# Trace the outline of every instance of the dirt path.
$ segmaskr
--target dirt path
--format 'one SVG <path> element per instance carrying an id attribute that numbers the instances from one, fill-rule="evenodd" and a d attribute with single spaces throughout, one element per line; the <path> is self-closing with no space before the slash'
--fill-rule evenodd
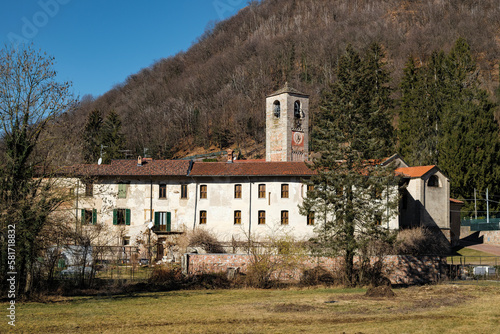
<path id="1" fill-rule="evenodd" d="M 500 246 L 485 244 L 478 244 L 474 245 L 470 245 L 465 247 L 468 248 L 484 252 L 489 253 L 496 256 L 500 256 Z"/>

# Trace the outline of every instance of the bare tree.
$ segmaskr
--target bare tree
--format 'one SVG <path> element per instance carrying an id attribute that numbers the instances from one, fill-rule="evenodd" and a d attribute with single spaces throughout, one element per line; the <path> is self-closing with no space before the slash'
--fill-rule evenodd
<path id="1" fill-rule="evenodd" d="M 1 138 L 3 149 L 0 153 L 0 234 L 6 237 L 9 226 L 15 230 L 15 270 L 7 264 L 7 243 L 3 239 L 2 246 L 0 272 L 3 285 L 8 272 L 17 272 L 16 292 L 22 294 L 30 291 L 29 278 L 39 251 L 37 244 L 39 234 L 47 223 L 49 216 L 63 201 L 62 193 L 55 191 L 46 167 L 47 159 L 42 155 L 36 153 L 37 146 L 43 145 L 40 141 L 41 135 L 51 122 L 63 112 L 71 108 L 74 102 L 69 90 L 72 85 L 68 82 L 59 83 L 55 81 L 56 73 L 53 68 L 54 58 L 27 46 L 18 49 L 8 48 L 0 50 L 0 116 Z"/>

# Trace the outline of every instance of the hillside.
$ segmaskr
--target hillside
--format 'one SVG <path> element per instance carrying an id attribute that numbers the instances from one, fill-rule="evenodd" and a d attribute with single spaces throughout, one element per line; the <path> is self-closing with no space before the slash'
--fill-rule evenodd
<path id="1" fill-rule="evenodd" d="M 266 95 L 279 88 L 287 81 L 294 87 L 311 95 L 310 111 L 312 124 L 322 88 L 335 78 L 334 70 L 339 56 L 349 42 L 358 50 L 375 41 L 384 47 L 392 74 L 392 86 L 398 87 L 405 63 L 410 55 L 421 64 L 425 63 L 432 51 L 441 49 L 448 51 L 458 37 L 464 37 L 471 45 L 481 71 L 480 78 L 483 86 L 492 93 L 498 85 L 498 57 L 500 46 L 500 8 L 497 0 L 331 0 L 264 0 L 260 2 L 253 1 L 233 17 L 210 27 L 188 51 L 159 61 L 135 74 L 130 75 L 126 81 L 96 99 L 85 97 L 76 111 L 63 115 L 52 134 L 58 138 L 56 163 L 69 164 L 81 161 L 80 135 L 89 111 L 99 108 L 105 115 L 114 109 L 121 117 L 128 147 L 132 155 L 142 154 L 145 147 L 153 157 L 170 158 L 239 146 L 247 157 L 264 153 L 265 129 L 264 103 Z"/>

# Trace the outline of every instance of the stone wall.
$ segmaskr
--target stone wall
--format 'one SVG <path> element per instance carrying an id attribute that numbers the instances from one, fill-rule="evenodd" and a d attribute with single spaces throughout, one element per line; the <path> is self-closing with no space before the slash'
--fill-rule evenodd
<path id="1" fill-rule="evenodd" d="M 500 245 L 500 231 L 471 231 L 469 226 L 461 226 L 460 235 L 461 239 L 468 239 L 472 242 L 476 242 L 481 243 L 495 245 Z"/>
<path id="2" fill-rule="evenodd" d="M 435 282 L 446 277 L 447 262 L 445 257 L 431 256 L 416 257 L 412 256 L 394 256 L 384 256 L 383 261 L 384 274 L 394 284 L 419 284 Z M 194 275 L 206 273 L 214 273 L 227 272 L 232 268 L 238 268 L 239 272 L 245 273 L 252 260 L 252 255 L 240 254 L 185 254 L 183 260 L 183 268 L 185 273 L 189 275 Z M 309 269 L 320 266 L 329 271 L 336 271 L 340 266 L 342 262 L 341 258 L 305 256 L 301 264 L 296 269 L 274 274 L 275 279 L 279 277 L 286 280 L 300 280 L 303 271 Z M 272 261 L 282 261 L 280 256 L 273 256 Z M 379 258 L 373 257 L 370 262 L 376 262 Z M 358 262 L 357 258 L 354 262 Z"/>

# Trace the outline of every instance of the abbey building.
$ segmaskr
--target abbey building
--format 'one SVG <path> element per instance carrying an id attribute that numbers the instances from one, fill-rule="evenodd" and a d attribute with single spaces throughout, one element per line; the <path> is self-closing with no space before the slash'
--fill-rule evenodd
<path id="1" fill-rule="evenodd" d="M 266 98 L 266 161 L 248 160 L 235 160 L 230 150 L 225 162 L 196 162 L 188 160 L 156 160 L 140 157 L 136 160 L 115 160 L 106 165 L 77 165 L 65 168 L 61 176 L 65 181 L 66 187 L 71 188 L 75 195 L 69 209 L 76 220 L 76 229 L 92 229 L 94 225 L 103 224 L 108 232 L 104 242 L 113 245 L 136 245 L 145 234 L 152 233 L 158 238 L 158 258 L 163 253 L 162 242 L 170 236 L 181 234 L 189 230 L 204 228 L 214 233 L 222 242 L 244 241 L 251 237 L 255 240 L 282 233 L 304 240 L 314 236 L 314 231 L 319 222 L 315 220 L 314 213 L 304 216 L 299 213 L 299 207 L 307 193 L 307 186 L 304 182 L 314 173 L 305 163 L 309 156 L 309 100 L 307 95 L 286 85 Z M 436 166 L 409 167 L 396 155 L 389 160 L 397 160 L 400 167 L 397 171 L 404 179 L 404 189 L 400 202 L 399 214 L 393 217 L 386 228 L 395 229 L 406 226 L 427 225 L 441 229 L 450 240 L 457 239 L 458 233 L 451 221 L 450 212 L 449 181 Z"/>

